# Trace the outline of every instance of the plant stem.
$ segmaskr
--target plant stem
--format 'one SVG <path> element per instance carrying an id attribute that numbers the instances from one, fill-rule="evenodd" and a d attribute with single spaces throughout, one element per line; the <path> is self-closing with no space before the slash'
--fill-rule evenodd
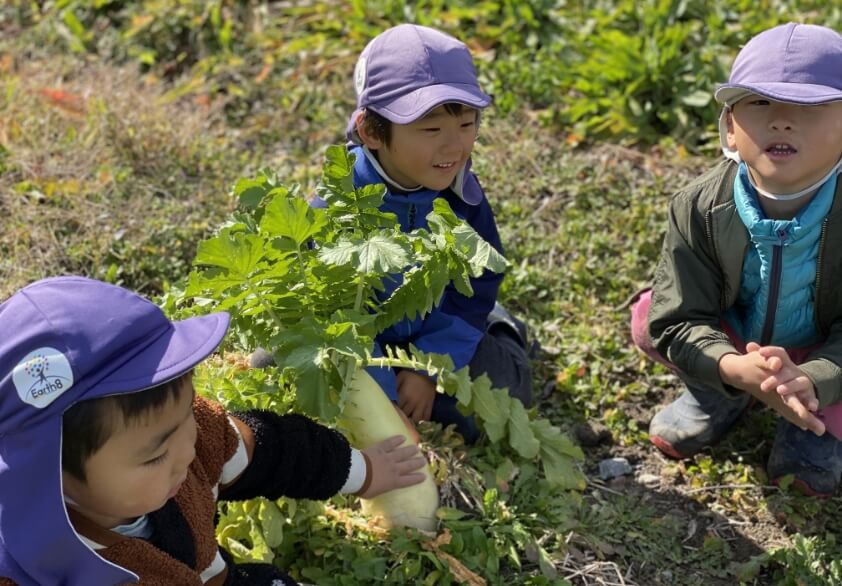
<path id="1" fill-rule="evenodd" d="M 368 366 L 372 366 L 413 369 L 414 370 L 426 370 L 427 365 L 412 359 L 406 360 L 394 357 L 372 357 L 368 362 Z"/>
<path id="2" fill-rule="evenodd" d="M 359 311 L 361 307 L 364 289 L 364 281 L 363 277 L 359 277 L 354 306 L 354 311 Z"/>
<path id="3" fill-rule="evenodd" d="M 301 254 L 300 246 L 296 251 L 297 258 L 299 271 L 304 289 L 303 294 L 309 303 L 309 285 L 306 274 L 304 261 Z"/>
<path id="4" fill-rule="evenodd" d="M 257 288 L 253 284 L 250 279 L 246 278 L 246 282 L 248 289 L 258 300 L 260 304 L 267 312 L 271 317 L 276 325 L 281 330 L 283 330 L 285 326 L 273 309 L 265 300 Z"/>

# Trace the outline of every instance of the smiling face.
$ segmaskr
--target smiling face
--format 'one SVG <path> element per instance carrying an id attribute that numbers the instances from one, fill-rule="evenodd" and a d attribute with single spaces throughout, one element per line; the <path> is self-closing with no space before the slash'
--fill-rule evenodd
<path id="1" fill-rule="evenodd" d="M 72 507 L 102 527 L 109 528 L 128 523 L 141 516 L 159 509 L 174 496 L 186 478 L 188 467 L 195 457 L 195 446 L 197 430 L 192 407 L 194 391 L 189 377 L 185 377 L 177 398 L 169 398 L 164 405 L 129 421 L 116 424 L 116 430 L 107 440 L 84 464 L 85 481 L 66 472 L 62 473 L 64 495 L 72 501 Z M 115 410 L 114 417 L 120 419 L 120 413 Z"/>
<path id="2" fill-rule="evenodd" d="M 842 102 L 810 106 L 805 106 L 773 101 L 757 95 L 751 95 L 735 103 L 728 118 L 727 140 L 729 148 L 736 149 L 746 163 L 757 186 L 766 191 L 777 194 L 795 193 L 810 186 L 826 175 L 842 156 Z"/>
<path id="3" fill-rule="evenodd" d="M 450 114 L 443 105 L 434 109 L 423 118 L 406 125 L 392 124 L 389 143 L 367 131 L 364 124 L 359 124 L 360 136 L 371 151 L 376 151 L 381 166 L 392 179 L 407 188 L 422 186 L 430 190 L 440 191 L 450 186 L 459 171 L 463 168 L 471 154 L 477 134 L 477 110 L 464 106 L 457 115 Z"/>

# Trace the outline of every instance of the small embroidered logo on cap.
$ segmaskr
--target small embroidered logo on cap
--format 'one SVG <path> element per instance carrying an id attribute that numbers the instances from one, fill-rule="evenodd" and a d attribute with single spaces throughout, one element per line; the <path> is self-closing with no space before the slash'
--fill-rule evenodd
<path id="1" fill-rule="evenodd" d="M 45 408 L 73 385 L 73 373 L 68 360 L 62 353 L 52 347 L 44 347 L 31 352 L 13 369 L 13 381 L 19 396 L 22 401 L 37 408 Z"/>
<path id="2" fill-rule="evenodd" d="M 355 89 L 358 96 L 362 93 L 365 88 L 366 76 L 366 68 L 367 60 L 365 56 L 360 56 L 356 64 L 354 73 Z"/>

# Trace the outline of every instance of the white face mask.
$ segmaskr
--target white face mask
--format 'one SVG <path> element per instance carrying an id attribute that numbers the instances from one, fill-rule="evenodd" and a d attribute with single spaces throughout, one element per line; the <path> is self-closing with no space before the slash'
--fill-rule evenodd
<path id="1" fill-rule="evenodd" d="M 795 193 L 787 194 L 775 194 L 762 189 L 757 186 L 749 171 L 748 177 L 751 184 L 759 194 L 767 198 L 778 201 L 792 201 L 800 198 L 815 191 L 835 174 L 842 171 L 842 159 L 840 159 L 832 169 L 823 177 L 813 184 Z"/>
<path id="2" fill-rule="evenodd" d="M 822 185 L 836 173 L 842 172 L 842 158 L 830 170 L 826 175 L 810 186 L 795 193 L 787 194 L 777 194 L 769 192 L 757 186 L 750 172 L 748 175 L 750 183 L 759 194 L 767 198 L 778 201 L 792 201 L 811 193 Z M 723 154 L 728 158 L 738 163 L 743 162 L 738 152 L 734 149 L 729 148 L 727 141 L 727 116 L 730 108 L 726 106 L 722 109 L 719 120 L 720 141 Z"/>

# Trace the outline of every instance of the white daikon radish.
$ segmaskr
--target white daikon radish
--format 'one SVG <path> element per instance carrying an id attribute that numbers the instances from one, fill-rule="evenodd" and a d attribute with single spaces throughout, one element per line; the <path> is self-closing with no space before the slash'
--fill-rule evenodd
<path id="1" fill-rule="evenodd" d="M 339 420 L 339 425 L 346 433 L 352 445 L 358 449 L 363 449 L 395 435 L 402 435 L 408 438 L 406 443 L 417 442 L 417 433 L 406 424 L 377 382 L 364 370 L 360 369 L 355 374 L 349 389 L 348 399 Z M 407 526 L 429 531 L 436 531 L 436 513 L 439 503 L 438 489 L 433 479 L 429 466 L 425 465 L 421 470 L 427 476 L 422 483 L 408 487 L 396 489 L 374 498 L 362 500 L 363 511 L 372 516 L 381 518 L 381 524 L 387 528 Z"/>

